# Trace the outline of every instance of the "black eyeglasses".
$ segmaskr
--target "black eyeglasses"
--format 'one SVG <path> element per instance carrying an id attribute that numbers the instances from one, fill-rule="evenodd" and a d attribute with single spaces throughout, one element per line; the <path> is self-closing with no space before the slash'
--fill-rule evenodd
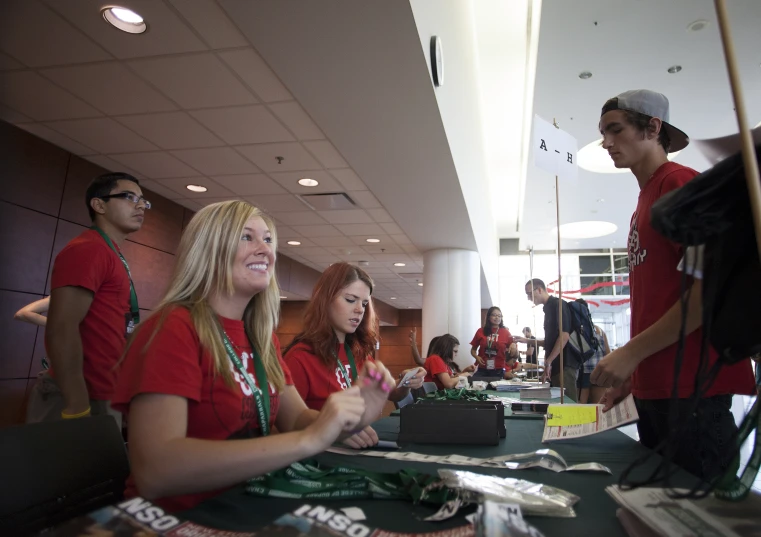
<path id="1" fill-rule="evenodd" d="M 141 201 L 144 205 L 145 209 L 151 209 L 151 202 L 142 197 L 130 192 L 123 192 L 121 193 L 102 196 L 99 196 L 99 198 L 105 200 L 113 198 L 118 198 L 125 199 L 132 202 L 137 206 Z"/>

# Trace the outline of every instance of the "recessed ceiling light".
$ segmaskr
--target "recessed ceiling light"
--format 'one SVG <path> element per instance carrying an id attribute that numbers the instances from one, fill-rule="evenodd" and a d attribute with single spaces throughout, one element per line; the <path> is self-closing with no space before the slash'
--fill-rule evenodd
<path id="1" fill-rule="evenodd" d="M 287 241 L 287 244 L 293 246 L 298 246 L 302 244 L 300 243 L 302 242 L 293 240 L 291 241 Z"/>
<path id="2" fill-rule="evenodd" d="M 281 295 L 280 294 L 280 298 L 283 299 L 287 299 L 287 296 Z"/>
<path id="3" fill-rule="evenodd" d="M 398 267 L 402 267 L 406 266 L 406 264 L 401 262 L 398 262 L 394 263 L 394 266 Z"/>
<path id="4" fill-rule="evenodd" d="M 682 66 L 678 65 L 674 65 L 670 67 L 667 70 L 668 73 L 673 74 L 680 72 L 682 70 Z"/>
<path id="5" fill-rule="evenodd" d="M 394 297 L 390 297 L 390 300 L 395 300 L 398 298 Z"/>
<path id="6" fill-rule="evenodd" d="M 418 282 L 418 283 L 417 285 L 422 287 L 424 284 L 422 282 Z"/>
<path id="7" fill-rule="evenodd" d="M 194 185 L 190 184 L 192 185 L 186 185 L 187 189 L 193 192 L 200 193 L 208 191 L 207 187 L 200 185 Z"/>
<path id="8" fill-rule="evenodd" d="M 298 180 L 298 183 L 303 186 L 308 187 L 314 187 L 318 186 L 319 182 L 317 180 L 310 178 L 303 178 Z"/>
<path id="9" fill-rule="evenodd" d="M 379 243 L 380 241 L 380 239 L 374 238 L 370 238 L 366 239 L 366 242 L 371 243 Z"/>
<path id="10" fill-rule="evenodd" d="M 709 23 L 709 21 L 701 19 L 692 22 L 687 26 L 687 30 L 695 32 L 700 31 L 706 27 Z"/>
<path id="11" fill-rule="evenodd" d="M 142 17 L 133 11 L 125 8 L 115 6 L 104 9 L 102 13 L 105 20 L 118 29 L 128 33 L 137 34 L 143 33 L 147 30 L 147 26 Z"/>
<path id="12" fill-rule="evenodd" d="M 598 199 L 597 200 L 598 203 L 603 203 L 605 201 L 604 198 L 600 198 Z"/>
<path id="13" fill-rule="evenodd" d="M 616 168 L 609 154 L 601 145 L 602 139 L 598 139 L 584 146 L 578 153 L 578 165 L 585 170 L 598 173 L 630 173 L 629 168 Z M 669 159 L 672 160 L 681 152 L 677 151 L 669 154 Z M 547 203 L 552 203 L 552 199 L 551 201 Z"/>
<path id="14" fill-rule="evenodd" d="M 587 71 L 582 71 L 584 72 L 579 73 L 578 77 L 583 80 L 586 80 L 592 77 L 593 76 L 591 72 Z"/>
<path id="15" fill-rule="evenodd" d="M 614 233 L 618 229 L 617 225 L 610 222 L 602 221 L 582 221 L 570 223 L 560 225 L 561 238 L 570 239 L 583 239 L 601 237 Z M 558 232 L 556 227 L 552 231 L 554 235 Z"/>

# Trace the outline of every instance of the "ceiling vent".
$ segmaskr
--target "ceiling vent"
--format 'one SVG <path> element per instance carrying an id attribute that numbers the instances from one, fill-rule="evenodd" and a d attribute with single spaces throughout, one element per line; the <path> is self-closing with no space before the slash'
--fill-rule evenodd
<path id="1" fill-rule="evenodd" d="M 356 207 L 355 203 L 349 196 L 344 193 L 317 193 L 319 194 L 298 195 L 299 198 L 313 209 L 319 211 L 352 209 Z"/>

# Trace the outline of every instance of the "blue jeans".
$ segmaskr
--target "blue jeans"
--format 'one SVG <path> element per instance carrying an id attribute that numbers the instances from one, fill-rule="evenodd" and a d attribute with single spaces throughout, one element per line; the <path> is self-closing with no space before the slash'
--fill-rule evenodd
<path id="1" fill-rule="evenodd" d="M 732 440 L 737 428 L 731 409 L 732 403 L 732 395 L 719 395 L 701 399 L 695 412 L 689 413 L 687 398 L 676 401 L 678 416 L 678 423 L 683 426 L 680 435 L 675 439 L 678 443 L 673 462 L 698 477 L 706 481 L 724 473 L 733 464 L 734 446 Z M 669 429 L 669 410 L 672 403 L 671 399 L 646 400 L 635 398 L 636 407 L 640 418 L 637 424 L 641 444 L 651 449 L 656 449 L 660 443 L 668 437 Z"/>

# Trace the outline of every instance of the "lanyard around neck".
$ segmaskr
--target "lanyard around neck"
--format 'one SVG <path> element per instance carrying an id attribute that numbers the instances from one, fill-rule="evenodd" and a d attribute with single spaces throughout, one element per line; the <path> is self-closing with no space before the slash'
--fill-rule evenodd
<path id="1" fill-rule="evenodd" d="M 270 392 L 266 372 L 261 359 L 252 344 L 252 355 L 256 376 L 262 389 L 256 386 L 234 349 L 227 335 L 220 326 L 220 331 L 225 349 L 229 357 L 245 380 L 252 392 L 257 411 L 260 428 L 262 436 L 268 436 L 270 429 L 270 425 L 269 421 L 270 413 Z"/>
<path id="2" fill-rule="evenodd" d="M 351 373 L 351 378 L 348 374 L 345 367 L 338 356 L 334 350 L 334 357 L 335 357 L 342 375 L 343 376 L 348 388 L 351 388 L 353 381 L 356 381 L 357 375 L 357 370 L 355 360 L 349 344 L 344 342 L 344 349 L 348 359 L 350 365 Z"/>
<path id="3" fill-rule="evenodd" d="M 113 243 L 106 233 L 96 226 L 92 226 L 91 229 L 95 231 L 104 239 L 107 244 L 119 257 L 127 273 L 130 284 L 130 313 L 135 324 L 139 323 L 140 318 L 139 315 L 139 310 L 138 301 L 133 281 L 131 277 L 131 273 L 126 260 L 119 250 L 115 247 Z"/>

